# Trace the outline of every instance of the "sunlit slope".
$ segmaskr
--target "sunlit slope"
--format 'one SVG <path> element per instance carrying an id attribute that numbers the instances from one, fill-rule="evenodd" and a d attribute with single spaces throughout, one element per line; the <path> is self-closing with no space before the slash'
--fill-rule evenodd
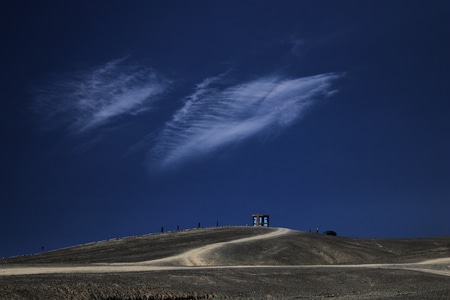
<path id="1" fill-rule="evenodd" d="M 30 256 L 26 256 L 0 260 L 4 264 L 72 264 L 138 262 L 158 260 L 178 255 L 196 249 L 207 249 L 201 252 L 201 260 L 206 265 L 301 265 L 334 264 L 411 262 L 450 256 L 450 237 L 427 238 L 421 239 L 362 239 L 327 236 L 292 230 L 288 230 L 279 235 L 266 237 L 268 233 L 275 232 L 276 228 L 234 227 L 220 227 L 216 228 L 199 229 L 116 239 L 72 247 Z M 238 240 L 260 235 L 259 239 Z M 212 248 L 208 245 L 217 245 Z"/>

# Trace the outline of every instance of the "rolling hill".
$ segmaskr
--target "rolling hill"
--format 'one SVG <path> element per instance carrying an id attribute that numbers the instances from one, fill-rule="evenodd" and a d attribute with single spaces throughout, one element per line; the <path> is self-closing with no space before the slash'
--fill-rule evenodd
<path id="1" fill-rule="evenodd" d="M 385 299 L 403 297 L 410 299 L 448 299 L 450 295 L 450 237 L 410 239 L 366 239 L 328 236 L 281 228 L 245 227 L 217 227 L 122 238 L 86 244 L 34 255 L 0 259 L 0 299 L 205 299 L 209 298 L 248 299 L 321 299 L 325 298 L 344 299 Z"/>

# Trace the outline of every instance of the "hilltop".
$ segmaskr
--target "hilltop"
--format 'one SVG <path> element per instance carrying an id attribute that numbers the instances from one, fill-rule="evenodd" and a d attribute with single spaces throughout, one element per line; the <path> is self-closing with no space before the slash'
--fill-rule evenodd
<path id="1" fill-rule="evenodd" d="M 424 299 L 447 299 L 450 295 L 449 281 L 450 277 L 450 237 L 411 239 L 366 239 L 328 236 L 281 228 L 247 227 L 217 227 L 122 238 L 76 246 L 35 255 L 10 258 L 0 260 L 0 275 L 4 288 L 0 289 L 0 299 L 35 299 L 48 298 L 71 299 L 200 299 L 204 298 L 255 299 L 319 299 L 331 297 L 335 299 L 387 299 L 391 298 Z"/>

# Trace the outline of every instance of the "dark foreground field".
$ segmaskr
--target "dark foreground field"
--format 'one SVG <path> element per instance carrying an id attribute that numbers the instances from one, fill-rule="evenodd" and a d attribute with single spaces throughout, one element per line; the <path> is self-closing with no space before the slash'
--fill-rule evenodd
<path id="1" fill-rule="evenodd" d="M 446 275 L 449 269 L 447 264 L 432 266 L 444 272 L 440 275 L 427 272 L 407 269 L 408 264 L 415 267 L 417 262 L 433 259 L 450 257 L 450 237 L 422 239 L 358 239 L 317 235 L 298 231 L 290 231 L 268 238 L 232 243 L 222 243 L 228 241 L 274 232 L 273 228 L 230 227 L 196 230 L 111 240 L 45 253 L 39 255 L 0 260 L 0 299 L 450 299 L 450 277 Z M 36 268 L 48 268 L 87 266 L 94 267 L 94 271 L 55 273 L 8 275 L 9 271 L 14 269 L 27 270 L 30 266 Z M 185 266 L 177 260 L 170 260 L 154 264 L 154 260 L 181 254 L 189 249 L 201 255 L 203 266 Z M 152 269 L 145 271 L 122 272 L 115 268 L 117 262 L 130 266 L 167 266 L 166 270 Z M 209 250 L 208 245 L 216 245 L 223 242 Z M 198 253 L 194 249 L 205 249 Z M 102 271 L 96 272 L 95 267 Z"/>

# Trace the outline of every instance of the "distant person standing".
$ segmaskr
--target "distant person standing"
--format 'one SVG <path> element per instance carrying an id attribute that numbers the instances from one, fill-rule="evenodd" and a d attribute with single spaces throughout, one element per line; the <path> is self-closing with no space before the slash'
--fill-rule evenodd
<path id="1" fill-rule="evenodd" d="M 320 233 L 319 232 L 319 227 L 316 227 L 316 234 Z"/>
<path id="2" fill-rule="evenodd" d="M 161 227 L 161 233 L 165 232 L 164 231 L 164 227 Z"/>

